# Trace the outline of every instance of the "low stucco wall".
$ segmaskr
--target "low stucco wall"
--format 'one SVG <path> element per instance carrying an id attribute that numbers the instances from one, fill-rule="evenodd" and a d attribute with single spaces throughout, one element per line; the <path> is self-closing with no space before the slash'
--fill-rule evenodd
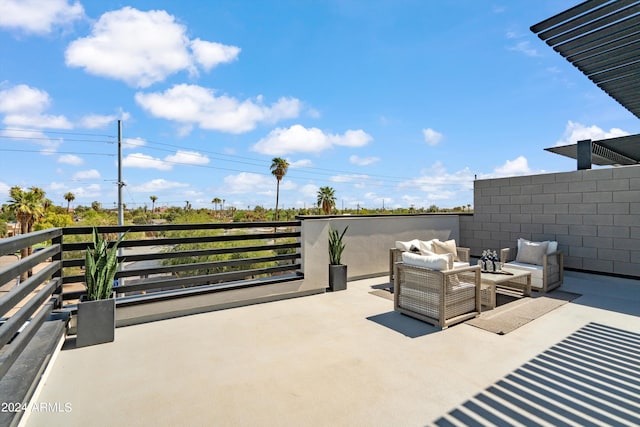
<path id="1" fill-rule="evenodd" d="M 330 226 L 341 231 L 347 226 L 349 227 L 344 240 L 346 247 L 341 261 L 348 266 L 348 276 L 349 280 L 386 274 L 389 268 L 389 249 L 393 247 L 396 240 L 408 241 L 413 239 L 428 240 L 434 238 L 442 240 L 455 239 L 459 242 L 459 219 L 457 215 L 426 215 L 373 216 L 301 217 L 302 223 L 301 233 L 302 245 L 302 269 L 304 273 L 305 285 L 311 287 L 328 286 L 328 230 Z"/>

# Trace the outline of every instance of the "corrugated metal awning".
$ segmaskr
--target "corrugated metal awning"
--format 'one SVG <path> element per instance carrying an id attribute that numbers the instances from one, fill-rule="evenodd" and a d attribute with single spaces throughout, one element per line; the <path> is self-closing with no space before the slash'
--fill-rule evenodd
<path id="1" fill-rule="evenodd" d="M 570 62 L 598 86 L 638 118 L 640 118 L 640 0 L 589 0 L 532 26 L 531 30 L 550 46 Z"/>

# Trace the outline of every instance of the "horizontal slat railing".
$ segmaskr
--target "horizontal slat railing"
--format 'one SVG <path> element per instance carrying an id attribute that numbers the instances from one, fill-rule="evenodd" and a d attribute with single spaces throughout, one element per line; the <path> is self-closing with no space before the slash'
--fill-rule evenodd
<path id="1" fill-rule="evenodd" d="M 125 238 L 120 245 L 122 249 L 118 258 L 124 266 L 115 276 L 122 284 L 115 289 L 120 298 L 138 293 L 154 292 L 251 279 L 258 277 L 279 276 L 287 273 L 301 275 L 300 250 L 300 221 L 282 222 L 149 225 L 113 226 L 97 227 L 98 232 L 116 236 L 120 233 L 125 233 Z M 87 241 L 93 229 L 88 227 L 69 227 L 64 229 L 63 253 L 68 254 L 72 251 L 83 252 L 92 242 L 67 242 L 67 236 L 87 235 Z M 83 272 L 69 272 L 65 270 L 63 281 L 65 285 L 84 283 Z M 64 259 L 63 264 L 64 269 L 84 266 L 84 259 L 75 254 L 75 258 Z M 64 300 L 76 300 L 84 291 L 77 290 L 64 291 Z M 218 247 L 226 242 L 232 242 L 240 246 Z M 228 255 L 231 259 L 221 260 L 214 257 Z M 183 236 L 171 236 L 171 232 L 182 232 Z M 146 267 L 140 268 L 134 264 L 140 262 Z M 138 235 L 142 232 L 148 235 L 143 238 Z M 145 253 L 144 247 L 149 247 L 150 253 Z M 188 235 L 189 230 L 198 235 Z M 286 241 L 295 238 L 295 242 Z"/>
<path id="2" fill-rule="evenodd" d="M 62 229 L 55 228 L 0 240 L 0 256 L 13 255 L 22 250 L 42 243 L 50 245 L 22 259 L 17 255 L 16 261 L 0 270 L 0 285 L 3 291 L 0 297 L 0 315 L 2 319 L 0 326 L 0 380 L 6 374 L 27 346 L 42 324 L 47 320 L 54 309 L 60 306 L 62 286 L 61 273 L 62 264 L 61 245 Z M 19 282 L 20 275 L 29 276 L 25 281 Z"/>

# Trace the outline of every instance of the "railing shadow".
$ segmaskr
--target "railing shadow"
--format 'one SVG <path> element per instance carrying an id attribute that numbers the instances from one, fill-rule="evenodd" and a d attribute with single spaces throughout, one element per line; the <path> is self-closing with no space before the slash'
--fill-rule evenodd
<path id="1" fill-rule="evenodd" d="M 563 340 L 449 413 L 433 422 L 436 426 L 463 425 L 522 425 L 533 426 L 550 424 L 556 426 L 574 425 L 589 426 L 613 425 L 620 426 L 640 426 L 640 334 L 596 323 L 589 323 Z"/>

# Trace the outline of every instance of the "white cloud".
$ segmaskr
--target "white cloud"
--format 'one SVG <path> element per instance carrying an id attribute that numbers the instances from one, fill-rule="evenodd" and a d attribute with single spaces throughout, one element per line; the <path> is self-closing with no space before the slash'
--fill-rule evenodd
<path id="1" fill-rule="evenodd" d="M 222 131 L 237 134 L 253 130 L 260 122 L 273 123 L 283 119 L 294 118 L 300 114 L 301 102 L 294 98 L 281 98 L 269 107 L 262 104 L 262 97 L 258 97 L 254 100 L 247 100 L 241 101 L 235 98 L 224 95 L 216 96 L 214 90 L 195 85 L 179 84 L 163 92 L 147 93 L 138 92 L 135 96 L 136 102 L 153 116 L 179 122 L 186 125 L 198 125 L 201 129 Z"/>
<path id="2" fill-rule="evenodd" d="M 0 8 L 3 10 L 0 14 L 0 27 L 11 29 L 18 29 L 28 33 L 43 34 L 50 33 L 54 27 L 67 25 L 75 20 L 80 19 L 84 17 L 84 11 L 82 6 L 78 1 L 71 3 L 67 0 L 0 0 Z"/>
<path id="3" fill-rule="evenodd" d="M 105 115 L 92 114 L 85 116 L 81 119 L 79 124 L 82 128 L 91 129 L 96 129 L 105 128 L 109 124 L 116 121 L 119 117 L 115 115 Z"/>
<path id="4" fill-rule="evenodd" d="M 313 162 L 311 160 L 307 159 L 300 159 L 302 160 L 294 161 L 290 161 L 289 164 L 289 168 L 295 169 L 296 168 L 300 168 L 309 167 L 313 166 Z"/>
<path id="5" fill-rule="evenodd" d="M 5 129 L 0 131 L 0 135 L 7 138 L 25 141 L 34 143 L 42 147 L 41 154 L 47 155 L 52 154 L 57 150 L 62 141 L 61 139 L 55 140 L 51 139 L 41 131 L 37 131 L 29 129 L 20 129 L 17 128 L 13 129 Z"/>
<path id="6" fill-rule="evenodd" d="M 195 61 L 198 63 L 207 71 L 221 63 L 228 63 L 237 59 L 241 49 L 235 46 L 229 46 L 214 42 L 203 41 L 199 39 L 191 41 L 190 47 L 193 52 Z"/>
<path id="7" fill-rule="evenodd" d="M 524 175 L 531 174 L 531 170 L 528 164 L 527 160 L 524 156 L 520 156 L 513 160 L 507 160 L 504 165 L 503 165 L 494 169 L 494 177 L 504 177 L 511 176 Z"/>
<path id="8" fill-rule="evenodd" d="M 74 41 L 69 45 L 65 53 L 67 66 L 81 67 L 91 74 L 124 81 L 130 86 L 143 88 L 164 80 L 171 75 L 185 70 L 193 74 L 197 73 L 197 63 L 207 70 L 221 63 L 233 61 L 241 50 L 237 47 L 202 41 L 198 39 L 189 41 L 187 28 L 177 22 L 175 17 L 162 10 L 141 11 L 131 7 L 125 7 L 119 10 L 104 13 L 93 26 L 91 35 Z"/>
<path id="9" fill-rule="evenodd" d="M 353 174 L 349 175 L 339 175 L 333 176 L 329 179 L 333 182 L 338 183 L 346 183 L 356 181 L 367 180 L 371 178 L 367 175 L 361 174 Z"/>
<path id="10" fill-rule="evenodd" d="M 168 155 L 163 159 L 156 158 L 142 153 L 134 153 L 130 154 L 123 159 L 123 166 L 132 168 L 155 169 L 166 171 L 172 170 L 174 165 L 174 164 L 187 165 L 204 165 L 209 163 L 210 161 L 208 157 L 197 152 L 179 150 L 174 154 Z"/>
<path id="11" fill-rule="evenodd" d="M 400 183 L 399 188 L 415 188 L 424 193 L 424 198 L 408 200 L 405 196 L 404 199 L 417 207 L 422 206 L 426 207 L 431 204 L 436 200 L 449 200 L 457 197 L 460 198 L 461 194 L 465 192 L 471 193 L 473 189 L 474 174 L 467 168 L 452 173 L 448 172 L 445 166 L 440 162 L 436 162 L 429 168 L 421 170 L 419 177 Z"/>
<path id="12" fill-rule="evenodd" d="M 58 163 L 60 163 L 72 165 L 76 166 L 84 164 L 84 160 L 78 156 L 70 154 L 63 154 L 65 155 L 60 155 L 58 158 Z"/>
<path id="13" fill-rule="evenodd" d="M 0 112 L 5 114 L 3 123 L 10 126 L 43 128 L 66 129 L 72 128 L 72 124 L 63 116 L 59 116 L 43 114 L 45 110 L 49 108 L 51 100 L 47 92 L 24 84 L 20 84 L 4 90 L 0 91 Z"/>
<path id="14" fill-rule="evenodd" d="M 534 57 L 541 56 L 537 50 L 531 46 L 529 41 L 521 41 L 512 46 L 507 47 L 508 50 L 522 53 L 527 56 Z"/>
<path id="15" fill-rule="evenodd" d="M 160 178 L 161 179 L 154 179 L 145 183 L 138 185 L 131 186 L 131 191 L 136 192 L 157 192 L 170 189 L 180 188 L 184 188 L 189 186 L 188 184 L 177 182 L 168 181 L 164 179 Z"/>
<path id="16" fill-rule="evenodd" d="M 283 155 L 296 152 L 313 152 L 317 153 L 330 148 L 335 145 L 353 147 L 360 147 L 369 143 L 373 138 L 362 130 L 348 130 L 343 135 L 335 134 L 327 134 L 317 128 L 306 128 L 300 125 L 294 125 L 289 128 L 277 128 L 272 131 L 265 137 L 252 146 L 252 150 L 263 154 L 272 155 Z"/>
<path id="17" fill-rule="evenodd" d="M 123 148 L 128 149 L 132 149 L 142 147 L 146 145 L 146 141 L 139 137 L 135 137 L 137 138 L 124 138 L 123 143 Z"/>
<path id="18" fill-rule="evenodd" d="M 431 146 L 435 146 L 441 142 L 443 138 L 443 134 L 436 131 L 430 128 L 427 128 L 422 130 L 424 139 L 427 144 Z"/>
<path id="19" fill-rule="evenodd" d="M 210 161 L 208 157 L 197 152 L 190 151 L 186 151 L 179 150 L 175 154 L 165 157 L 165 161 L 175 163 L 191 165 L 204 165 L 209 163 Z"/>
<path id="20" fill-rule="evenodd" d="M 101 186 L 98 184 L 91 184 L 86 186 L 74 188 L 70 190 L 75 196 L 76 204 L 81 199 L 91 199 L 89 198 L 98 199 L 101 195 Z"/>
<path id="21" fill-rule="evenodd" d="M 47 109 L 51 102 L 50 98 L 47 92 L 24 84 L 20 84 L 4 90 L 0 91 L 0 112 L 8 114 L 23 114 L 35 111 L 39 113 Z"/>
<path id="22" fill-rule="evenodd" d="M 72 178 L 74 180 L 82 180 L 95 179 L 99 179 L 101 175 L 100 174 L 97 170 L 93 169 L 90 170 L 80 171 L 74 174 Z"/>
<path id="23" fill-rule="evenodd" d="M 9 196 L 10 186 L 3 182 L 0 182 L 0 194 L 7 197 Z"/>
<path id="24" fill-rule="evenodd" d="M 361 166 L 365 166 L 373 164 L 381 160 L 377 157 L 360 157 L 356 155 L 353 155 L 349 157 L 349 159 L 350 163 Z"/>
<path id="25" fill-rule="evenodd" d="M 274 182 L 265 175 L 243 172 L 236 175 L 229 175 L 224 178 L 225 189 L 231 194 L 238 194 L 255 192 L 261 190 L 267 189 L 269 187 L 273 187 Z M 281 183 L 285 182 L 284 179 Z"/>
<path id="26" fill-rule="evenodd" d="M 231 194 L 237 194 L 250 193 L 266 195 L 275 195 L 276 185 L 276 181 L 274 177 L 265 175 L 246 172 L 242 172 L 238 174 L 225 176 L 224 181 L 223 179 L 225 191 Z M 281 181 L 280 185 L 281 197 L 283 191 L 293 190 L 297 187 L 292 181 L 285 178 Z"/>
<path id="27" fill-rule="evenodd" d="M 568 121 L 566 128 L 561 139 L 555 143 L 556 146 L 574 144 L 582 140 L 587 140 L 589 139 L 595 141 L 604 139 L 620 137 L 629 135 L 629 133 L 619 128 L 611 128 L 608 132 L 595 125 L 588 126 L 572 121 Z"/>
<path id="28" fill-rule="evenodd" d="M 172 169 L 172 165 L 161 160 L 145 154 L 139 153 L 132 153 L 123 158 L 122 163 L 123 167 L 137 168 L 148 169 L 156 169 L 160 170 L 167 171 Z"/>
<path id="29" fill-rule="evenodd" d="M 65 189 L 66 187 L 67 186 L 63 183 L 52 182 L 49 186 L 49 187 L 52 191 L 56 191 Z"/>

